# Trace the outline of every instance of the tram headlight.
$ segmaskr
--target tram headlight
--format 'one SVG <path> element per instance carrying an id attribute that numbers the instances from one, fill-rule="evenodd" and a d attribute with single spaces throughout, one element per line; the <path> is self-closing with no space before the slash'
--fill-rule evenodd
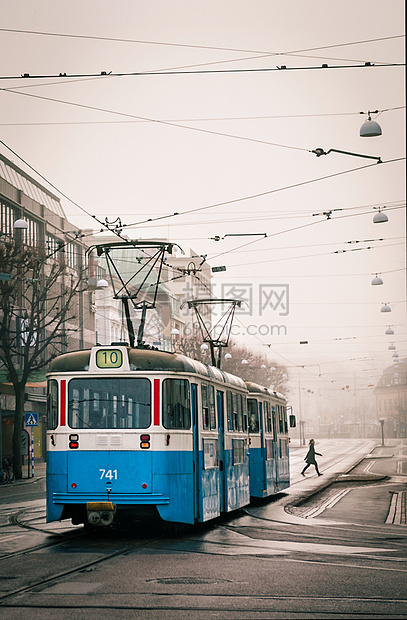
<path id="1" fill-rule="evenodd" d="M 111 511 L 105 511 L 100 513 L 100 522 L 101 524 L 106 526 L 110 525 L 113 521 L 114 513 Z"/>
<path id="2" fill-rule="evenodd" d="M 90 513 L 89 511 L 87 516 L 89 524 L 93 525 L 97 525 L 100 523 L 101 519 L 101 513 L 95 511 L 91 511 Z"/>

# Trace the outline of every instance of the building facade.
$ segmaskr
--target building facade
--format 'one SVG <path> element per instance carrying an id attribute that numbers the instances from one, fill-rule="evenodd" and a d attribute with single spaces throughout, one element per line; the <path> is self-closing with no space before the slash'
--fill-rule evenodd
<path id="1" fill-rule="evenodd" d="M 397 362 L 385 369 L 374 391 L 376 398 L 377 418 L 383 422 L 385 436 L 403 438 L 407 437 L 407 358 Z"/>
<path id="2" fill-rule="evenodd" d="M 73 279 L 83 279 L 83 283 L 72 301 L 75 307 L 71 319 L 64 324 L 63 344 L 62 348 L 66 351 L 92 346 L 95 342 L 95 293 L 86 287 L 87 267 L 85 261 L 86 233 L 75 229 L 67 220 L 59 198 L 7 158 L 0 154 L 0 245 L 19 235 L 19 241 L 27 248 L 34 248 L 42 252 L 45 259 L 40 277 L 46 278 L 53 264 L 59 266 L 62 275 L 55 284 L 57 291 L 52 293 L 57 295 Z M 0 357 L 0 457 L 10 457 L 12 451 L 11 444 L 14 422 L 15 394 L 3 361 Z M 34 435 L 35 456 L 43 459 L 45 443 L 46 386 L 44 371 L 41 382 L 36 378 L 26 384 L 24 411 L 38 413 L 39 426 L 31 429 Z M 23 316 L 27 316 L 27 309 L 22 308 L 18 311 Z M 16 228 L 16 221 L 19 225 L 24 224 L 24 228 Z"/>
<path id="3" fill-rule="evenodd" d="M 110 241 L 117 241 L 117 237 L 93 236 L 93 231 L 78 230 L 67 219 L 60 199 L 54 194 L 6 157 L 0 154 L 0 244 L 14 238 L 26 248 L 41 249 L 45 258 L 43 274 L 45 278 L 53 263 L 62 268 L 61 291 L 69 280 L 76 280 L 82 283 L 72 302 L 74 318 L 64 323 L 64 338 L 62 352 L 84 349 L 95 345 L 129 340 L 122 300 L 114 297 L 114 289 L 102 257 L 88 250 L 91 246 Z M 193 338 L 203 341 L 193 310 L 182 305 L 186 300 L 211 297 L 211 269 L 204 259 L 191 250 L 185 255 L 174 245 L 173 250 L 160 269 L 154 266 L 137 299 L 150 307 L 146 313 L 143 339 L 146 344 L 168 351 L 175 350 L 182 340 Z M 37 377 L 26 384 L 24 411 L 38 414 L 39 426 L 32 429 L 36 458 L 45 458 L 46 404 L 45 368 L 41 380 Z M 0 459 L 11 456 L 15 405 L 14 389 L 0 355 Z M 137 275 L 141 260 L 149 261 L 148 252 L 125 248 L 120 259 L 124 270 L 131 279 L 131 286 L 136 289 L 142 274 Z M 132 306 L 131 310 L 136 340 L 142 312 Z M 205 323 L 210 327 L 212 315 L 210 305 L 202 308 Z M 158 278 L 159 282 L 155 298 L 153 284 Z M 15 222 L 23 223 L 24 227 L 17 230 Z M 105 278 L 105 287 L 97 286 Z"/>

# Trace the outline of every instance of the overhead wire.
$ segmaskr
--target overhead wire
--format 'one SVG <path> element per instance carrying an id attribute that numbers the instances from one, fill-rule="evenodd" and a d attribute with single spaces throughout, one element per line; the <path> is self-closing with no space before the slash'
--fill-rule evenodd
<path id="1" fill-rule="evenodd" d="M 82 208 L 76 203 L 75 203 L 65 196 L 64 196 L 74 204 L 80 208 Z M 165 217 L 173 217 L 173 214 L 166 216 L 162 216 Z M 370 167 L 368 166 L 364 166 L 360 168 Z M 333 45 L 328 47 L 337 47 Z M 281 189 L 279 190 L 274 190 L 277 191 L 281 191 Z M 286 146 L 284 145 L 278 145 L 281 146 Z M 50 185 L 53 187 L 54 187 L 52 184 Z M 300 149 L 303 150 L 307 150 L 305 149 Z M 61 193 L 60 191 L 61 195 L 64 195 Z M 212 207 L 208 207 L 206 208 L 210 208 Z M 109 232 L 113 232 L 115 231 L 111 231 Z M 90 215 L 89 213 L 86 214 Z M 396 160 L 395 160 L 393 161 L 398 161 Z M 90 217 L 95 217 L 93 216 L 92 216 Z M 244 245 L 249 245 L 247 244 L 246 244 Z M 55 189 L 57 189 L 56 187 Z M 57 191 L 59 191 L 58 189 Z M 191 212 L 190 210 L 189 212 Z"/>
<path id="2" fill-rule="evenodd" d="M 346 174 L 369 168 L 378 164 L 375 163 L 319 177 L 305 181 L 246 196 L 196 208 L 170 214 L 156 218 L 150 218 L 144 222 L 140 222 L 127 225 L 123 225 L 123 229 L 158 219 L 168 218 L 180 215 L 185 215 L 198 212 L 252 199 L 303 186 L 316 182 L 333 178 Z M 112 232 L 104 223 L 60 190 L 40 173 L 2 140 L 0 141 L 3 145 L 49 185 L 61 195 L 87 215 L 96 221 L 109 231 Z M 381 166 L 399 161 L 403 161 L 406 157 L 402 157 L 382 162 Z"/>
<path id="3" fill-rule="evenodd" d="M 39 35 L 66 38 L 85 39 L 118 42 L 168 46 L 175 47 L 184 47 L 202 49 L 208 49 L 220 51 L 228 51 L 250 53 L 259 54 L 257 53 L 275 55 L 279 54 L 296 53 L 300 53 L 308 51 L 316 51 L 324 49 L 330 49 L 336 47 L 342 47 L 362 44 L 402 38 L 404 38 L 405 34 L 354 41 L 338 44 L 332 44 L 325 46 L 314 47 L 297 50 L 293 50 L 289 52 L 273 52 L 262 50 L 249 50 L 245 49 L 203 45 L 155 41 L 132 39 L 113 37 L 105 37 L 94 35 L 82 35 L 67 33 L 55 33 L 44 31 L 38 31 L 23 29 L 0 28 L 2 32 Z"/>
<path id="4" fill-rule="evenodd" d="M 306 118 L 319 118 L 341 116 L 352 116 L 364 114 L 364 112 L 335 112 L 331 113 L 297 114 L 247 116 L 237 117 L 218 117 L 196 118 L 166 119 L 160 119 L 164 121 L 177 123 L 180 122 L 204 122 L 231 121 L 287 119 Z M 126 124 L 130 123 L 133 124 L 153 122 L 148 120 L 128 119 L 130 120 L 112 121 L 87 121 L 35 122 L 0 123 L 0 126 L 30 126 L 81 125 Z M 397 106 L 379 110 L 377 115 L 387 112 L 405 109 L 405 106 Z M 18 88 L 27 88 L 25 86 L 21 87 L 13 87 L 13 92 Z"/>
<path id="5" fill-rule="evenodd" d="M 191 131 L 239 139 L 266 144 L 277 147 L 302 151 L 309 151 L 309 149 L 299 147 L 268 142 L 247 137 L 233 135 L 202 128 L 188 126 L 158 119 L 154 119 L 141 116 L 102 108 L 54 98 L 37 95 L 30 93 L 26 93 L 8 88 L 0 88 L 0 91 L 7 92 L 29 97 L 73 106 L 91 110 L 133 118 L 173 127 L 185 129 Z"/>
<path id="6" fill-rule="evenodd" d="M 168 70 L 118 72 L 111 71 L 98 73 L 46 74 L 31 75 L 27 73 L 19 75 L 9 76 L 0 75 L 0 80 L 29 79 L 53 79 L 63 76 L 67 80 L 74 78 L 95 78 L 101 76 L 105 78 L 124 77 L 160 76 L 181 75 L 225 74 L 254 73 L 259 73 L 289 71 L 331 70 L 340 69 L 382 68 L 404 67 L 406 63 L 380 63 L 366 62 L 361 64 L 343 65 L 329 65 L 325 63 L 321 65 L 309 66 L 295 66 L 291 67 L 286 65 L 271 67 L 245 68 L 226 69 Z"/>

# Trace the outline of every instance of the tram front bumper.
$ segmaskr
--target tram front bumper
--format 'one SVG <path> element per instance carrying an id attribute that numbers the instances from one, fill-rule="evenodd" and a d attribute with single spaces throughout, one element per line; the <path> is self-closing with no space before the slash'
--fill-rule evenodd
<path id="1" fill-rule="evenodd" d="M 60 493 L 56 492 L 52 494 L 52 500 L 54 504 L 86 504 L 99 503 L 119 505 L 167 505 L 170 501 L 170 497 L 158 493 L 154 494 L 140 493 L 133 494 L 123 493 L 109 493 L 109 497 L 106 501 L 106 493 L 83 493 L 79 492 L 71 493 Z"/>

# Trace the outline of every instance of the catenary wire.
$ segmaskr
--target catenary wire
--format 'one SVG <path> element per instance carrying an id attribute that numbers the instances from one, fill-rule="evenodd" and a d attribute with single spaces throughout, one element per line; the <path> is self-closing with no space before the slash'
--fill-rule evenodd
<path id="1" fill-rule="evenodd" d="M 259 197 L 272 194 L 328 179 L 364 169 L 370 168 L 378 164 L 375 163 L 324 176 L 275 189 L 231 200 L 204 206 L 169 215 L 163 217 L 173 217 L 176 215 L 184 215 L 218 207 Z M 2 140 L 0 140 L 0 144 L 4 146 L 47 183 L 61 195 L 87 215 L 99 223 L 105 228 L 108 228 L 105 223 L 99 220 L 96 216 L 92 214 L 56 187 L 27 162 Z M 401 161 L 406 158 L 404 157 L 382 162 L 381 165 Z M 111 232 L 111 229 L 107 229 Z"/>
<path id="2" fill-rule="evenodd" d="M 0 76 L 0 80 L 29 79 L 54 79 L 64 75 L 66 80 L 73 78 L 94 78 L 102 76 L 106 79 L 117 77 L 132 77 L 174 75 L 192 75 L 215 74 L 265 73 L 270 72 L 293 71 L 301 71 L 347 69 L 380 68 L 385 68 L 404 67 L 406 63 L 380 63 L 366 62 L 361 64 L 345 65 L 329 65 L 325 63 L 318 66 L 295 66 L 291 67 L 285 65 L 273 67 L 222 69 L 172 70 L 164 70 L 121 72 L 116 72 L 86 73 L 37 75 L 25 74 L 10 76 Z"/>
<path id="3" fill-rule="evenodd" d="M 249 50 L 237 48 L 233 48 L 177 43 L 142 40 L 110 37 L 104 37 L 92 35 L 82 35 L 66 33 L 55 33 L 43 31 L 39 31 L 5 28 L 0 28 L 2 32 L 16 33 L 69 38 L 86 39 L 119 42 L 144 44 L 194 48 L 203 49 L 209 49 L 221 51 L 232 51 L 259 54 L 258 53 L 274 55 L 282 55 L 290 53 L 300 53 L 308 51 L 314 51 L 355 45 L 382 41 L 396 39 L 405 37 L 405 34 L 354 41 L 338 44 L 333 44 L 326 46 L 313 47 L 297 50 L 293 50 L 289 52 L 273 52 L 262 50 Z"/>
<path id="4" fill-rule="evenodd" d="M 191 118 L 173 119 L 160 119 L 164 121 L 177 123 L 180 122 L 207 122 L 247 120 L 263 120 L 284 119 L 307 118 L 319 118 L 341 116 L 353 116 L 363 114 L 365 112 L 335 112 L 331 113 L 278 115 L 258 116 L 234 117 Z M 9 123 L 0 123 L 0 126 L 43 126 L 66 125 L 78 125 L 119 124 L 147 123 L 152 121 L 134 119 L 136 120 L 106 121 L 73 121 L 51 122 L 31 122 Z M 405 109 L 405 106 L 394 107 L 378 110 L 378 114 L 385 112 Z M 17 90 L 18 87 L 14 87 L 13 91 Z M 27 88 L 24 86 L 21 88 Z"/>

